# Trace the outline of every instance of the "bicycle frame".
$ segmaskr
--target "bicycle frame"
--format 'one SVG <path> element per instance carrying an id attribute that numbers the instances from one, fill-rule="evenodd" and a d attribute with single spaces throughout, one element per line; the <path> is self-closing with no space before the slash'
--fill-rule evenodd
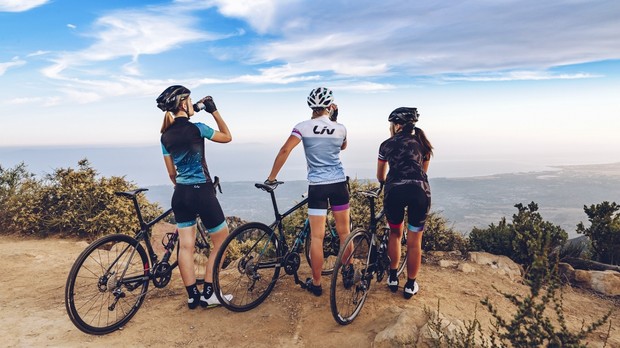
<path id="1" fill-rule="evenodd" d="M 117 195 L 131 199 L 133 203 L 140 226 L 140 228 L 133 237 L 139 242 L 144 241 L 151 264 L 151 266 L 158 262 L 158 257 L 153 248 L 150 239 L 150 231 L 153 226 L 168 216 L 172 211 L 171 207 L 149 222 L 145 222 L 138 203 L 137 194 L 148 189 L 141 188 L 133 191 L 125 192 L 116 192 Z"/>
<path id="2" fill-rule="evenodd" d="M 308 200 L 307 197 L 283 213 L 281 214 L 278 208 L 274 190 L 270 189 L 269 190 L 265 190 L 261 184 L 255 184 L 256 187 L 263 189 L 269 193 L 271 198 L 275 219 L 269 226 L 275 233 L 277 228 L 278 236 L 278 241 L 283 247 L 282 252 L 283 256 L 288 250 L 288 245 L 286 241 L 284 233 L 284 229 L 282 225 L 282 220 L 303 206 L 307 204 Z M 304 240 L 300 240 L 300 236 L 297 235 L 294 243 L 291 249 L 294 250 L 296 246 L 298 246 L 302 244 Z"/>

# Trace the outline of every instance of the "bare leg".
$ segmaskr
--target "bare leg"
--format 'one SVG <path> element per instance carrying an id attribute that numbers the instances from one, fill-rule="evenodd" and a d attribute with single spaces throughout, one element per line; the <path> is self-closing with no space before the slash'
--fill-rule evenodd
<path id="1" fill-rule="evenodd" d="M 321 285 L 321 274 L 324 262 L 323 257 L 324 257 L 323 250 L 323 241 L 325 234 L 326 215 L 310 215 L 309 217 L 311 233 L 311 242 L 310 253 L 312 273 L 313 283 L 315 285 Z"/>
<path id="2" fill-rule="evenodd" d="M 390 228 L 390 233 L 388 241 L 388 255 L 390 259 L 390 269 L 397 269 L 400 260 L 401 254 L 401 244 L 403 229 L 403 224 L 398 228 Z"/>
<path id="3" fill-rule="evenodd" d="M 214 246 L 210 253 L 210 257 L 209 257 L 206 265 L 205 282 L 209 283 L 213 283 L 213 273 L 215 258 L 215 256 L 220 248 L 226 237 L 228 236 L 229 232 L 228 226 L 224 226 L 223 228 L 218 231 L 209 234 Z M 224 260 L 224 258 L 221 259 Z"/>
<path id="4" fill-rule="evenodd" d="M 183 282 L 186 287 L 196 283 L 196 278 L 194 268 L 194 260 L 193 258 L 195 249 L 196 227 L 195 225 L 190 227 L 178 228 L 179 234 L 179 250 L 178 261 L 179 269 Z"/>
<path id="5" fill-rule="evenodd" d="M 422 239 L 423 231 L 417 232 L 408 231 L 407 244 L 408 253 L 407 266 L 407 274 L 409 279 L 415 279 L 417 275 L 420 268 L 422 255 L 421 245 Z"/>
<path id="6" fill-rule="evenodd" d="M 334 216 L 336 223 L 336 230 L 338 234 L 340 242 L 340 246 L 344 245 L 346 239 L 350 233 L 350 209 L 332 212 Z M 343 253 L 342 262 L 347 263 L 346 261 L 349 257 L 352 250 L 353 245 L 350 245 L 348 249 Z"/>

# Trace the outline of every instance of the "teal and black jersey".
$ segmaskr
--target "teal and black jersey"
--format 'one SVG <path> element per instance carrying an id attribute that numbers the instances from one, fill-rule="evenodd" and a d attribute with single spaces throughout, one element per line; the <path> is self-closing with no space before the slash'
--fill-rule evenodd
<path id="1" fill-rule="evenodd" d="M 161 136 L 162 151 L 165 156 L 172 156 L 172 158 L 177 170 L 176 183 L 181 184 L 190 185 L 211 182 L 211 180 L 205 158 L 204 139 L 210 139 L 215 135 L 215 130 L 208 126 L 202 123 L 191 123 L 187 117 L 177 117 L 168 129 Z"/>

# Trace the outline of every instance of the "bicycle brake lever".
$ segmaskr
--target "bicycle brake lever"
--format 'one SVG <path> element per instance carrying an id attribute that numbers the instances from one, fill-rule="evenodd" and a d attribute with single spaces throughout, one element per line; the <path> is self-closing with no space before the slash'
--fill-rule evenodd
<path id="1" fill-rule="evenodd" d="M 221 194 L 222 192 L 221 186 L 220 184 L 220 180 L 218 176 L 214 176 L 214 180 L 213 183 L 214 189 L 218 190 Z"/>

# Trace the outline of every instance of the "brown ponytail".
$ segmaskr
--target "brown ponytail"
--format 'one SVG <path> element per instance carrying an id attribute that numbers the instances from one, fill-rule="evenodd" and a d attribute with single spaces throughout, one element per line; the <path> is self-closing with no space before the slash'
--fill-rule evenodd
<path id="1" fill-rule="evenodd" d="M 433 147 L 428 139 L 425 134 L 423 130 L 417 127 L 412 128 L 415 132 L 414 136 L 415 136 L 418 141 L 423 147 L 425 151 L 424 157 L 426 160 L 426 158 L 430 159 L 430 158 L 433 154 Z"/>
<path id="2" fill-rule="evenodd" d="M 162 135 L 172 124 L 174 121 L 174 117 L 170 111 L 166 111 L 166 113 L 165 113 L 161 129 L 160 133 L 161 131 Z"/>

